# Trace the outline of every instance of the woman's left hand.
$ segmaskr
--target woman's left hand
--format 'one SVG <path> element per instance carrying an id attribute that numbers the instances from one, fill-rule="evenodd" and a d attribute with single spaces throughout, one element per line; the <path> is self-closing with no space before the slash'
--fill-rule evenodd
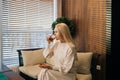
<path id="1" fill-rule="evenodd" d="M 43 63 L 44 64 L 40 64 L 39 67 L 44 68 L 52 69 L 52 67 L 47 64 Z"/>

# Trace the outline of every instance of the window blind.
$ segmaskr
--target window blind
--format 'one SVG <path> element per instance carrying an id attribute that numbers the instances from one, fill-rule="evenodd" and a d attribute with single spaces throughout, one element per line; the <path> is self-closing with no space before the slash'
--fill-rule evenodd
<path id="1" fill-rule="evenodd" d="M 1 22 L 1 17 L 2 13 L 1 15 L 2 9 L 2 3 L 1 5 L 2 1 L 0 0 L 0 40 L 2 37 L 1 33 L 2 34 L 1 24 L 2 20 Z M 2 51 L 1 47 L 2 43 L 1 45 L 1 39 L 0 42 L 0 72 L 2 69 L 2 65 L 1 67 L 2 61 Z"/>
<path id="2" fill-rule="evenodd" d="M 111 54 L 111 6 L 112 8 L 111 4 L 111 0 L 107 0 L 106 3 L 107 4 L 106 11 L 107 11 L 106 14 L 106 44 L 107 50 L 107 54 Z"/>
<path id="3" fill-rule="evenodd" d="M 51 25 L 54 19 L 54 7 L 53 0 L 2 0 L 2 46 L 3 62 L 5 65 L 10 66 L 18 65 L 18 55 L 16 50 L 18 49 L 27 48 L 40 48 L 40 47 L 44 48 L 46 44 L 45 38 L 46 34 L 50 33 L 51 31 Z"/>

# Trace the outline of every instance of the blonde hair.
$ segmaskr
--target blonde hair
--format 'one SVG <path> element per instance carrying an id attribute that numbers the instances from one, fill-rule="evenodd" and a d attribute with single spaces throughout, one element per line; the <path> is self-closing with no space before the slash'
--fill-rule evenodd
<path id="1" fill-rule="evenodd" d="M 65 41 L 65 42 L 69 43 L 73 43 L 74 45 L 74 42 L 70 33 L 70 31 L 68 27 L 65 23 L 58 23 L 55 27 L 57 28 L 59 33 L 63 38 Z"/>

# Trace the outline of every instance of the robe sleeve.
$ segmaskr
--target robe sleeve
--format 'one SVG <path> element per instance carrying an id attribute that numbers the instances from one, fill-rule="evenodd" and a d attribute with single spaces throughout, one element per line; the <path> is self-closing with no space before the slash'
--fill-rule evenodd
<path id="1" fill-rule="evenodd" d="M 69 48 L 66 53 L 66 56 L 64 60 L 63 64 L 57 65 L 58 66 L 53 66 L 53 69 L 56 70 L 57 70 L 65 74 L 67 74 L 70 70 L 72 67 L 74 62 L 76 50 L 75 52 L 74 47 L 73 49 Z"/>
<path id="2" fill-rule="evenodd" d="M 57 41 L 56 44 L 55 42 L 51 48 L 49 43 L 46 48 L 45 48 L 43 52 L 43 56 L 46 58 L 47 57 L 52 57 L 54 53 L 54 49 L 57 44 Z"/>

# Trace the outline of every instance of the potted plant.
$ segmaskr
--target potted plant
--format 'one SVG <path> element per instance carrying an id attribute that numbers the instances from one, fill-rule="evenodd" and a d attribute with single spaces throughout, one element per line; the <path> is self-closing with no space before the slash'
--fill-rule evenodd
<path id="1" fill-rule="evenodd" d="M 58 18 L 53 22 L 51 27 L 53 31 L 54 29 L 56 24 L 61 23 L 66 23 L 68 25 L 70 32 L 73 38 L 75 34 L 75 24 L 73 24 L 72 20 L 69 19 L 65 17 L 60 17 Z"/>

